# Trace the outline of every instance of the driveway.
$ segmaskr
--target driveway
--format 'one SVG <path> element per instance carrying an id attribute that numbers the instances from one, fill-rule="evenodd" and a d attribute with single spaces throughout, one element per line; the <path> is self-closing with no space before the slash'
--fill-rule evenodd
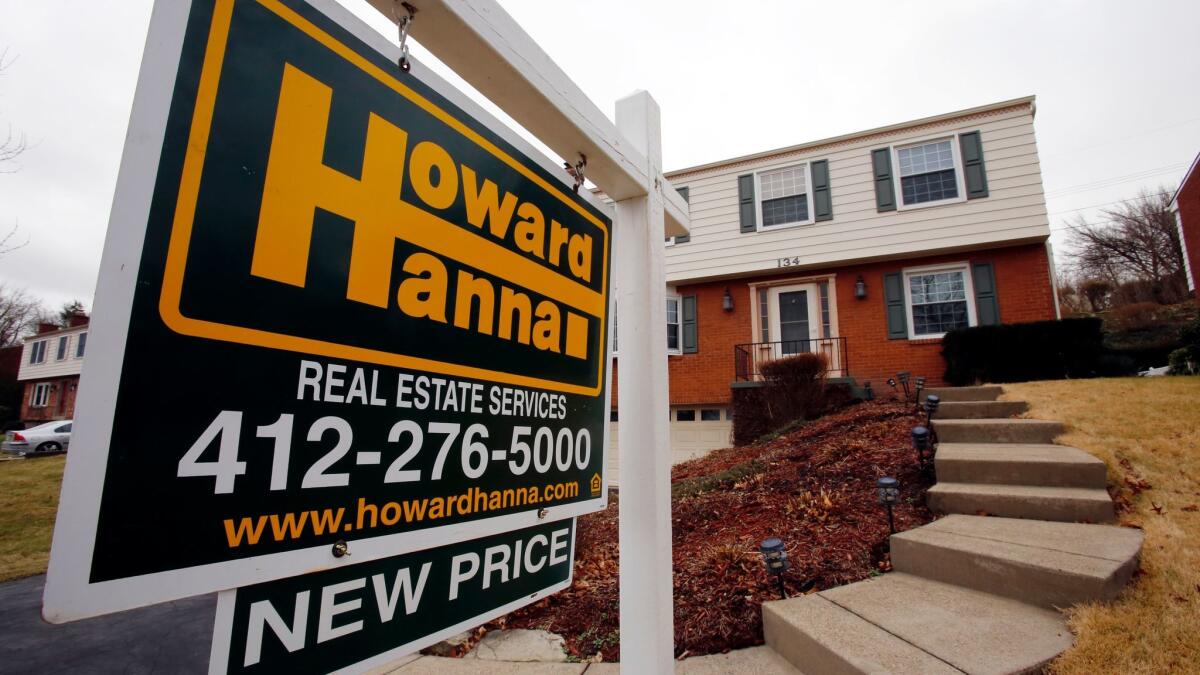
<path id="1" fill-rule="evenodd" d="M 215 595 L 191 598 L 62 625 L 52 625 L 42 621 L 40 613 L 44 575 L 0 584 L 0 673 L 82 673 L 99 674 L 206 673 L 215 611 Z"/>

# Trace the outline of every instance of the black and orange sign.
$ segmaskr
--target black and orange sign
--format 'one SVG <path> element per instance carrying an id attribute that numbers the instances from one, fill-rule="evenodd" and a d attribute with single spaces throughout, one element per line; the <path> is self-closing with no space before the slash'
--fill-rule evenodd
<path id="1" fill-rule="evenodd" d="M 113 222 L 111 228 L 144 228 L 139 267 L 128 297 L 97 298 L 97 311 L 132 307 L 112 357 L 122 365 L 110 382 L 85 383 L 81 406 L 111 396 L 111 427 L 79 421 L 71 459 L 103 483 L 94 496 L 65 499 L 63 516 L 93 513 L 83 587 L 153 577 L 180 595 L 254 583 L 333 565 L 330 546 L 344 540 L 356 563 L 428 548 L 604 508 L 603 476 L 607 443 L 607 351 L 611 221 L 594 202 L 574 194 L 548 161 L 529 156 L 511 134 L 452 103 L 443 84 L 406 72 L 363 40 L 362 26 L 332 20 L 302 0 L 195 0 L 188 11 L 158 163 L 145 223 Z"/>

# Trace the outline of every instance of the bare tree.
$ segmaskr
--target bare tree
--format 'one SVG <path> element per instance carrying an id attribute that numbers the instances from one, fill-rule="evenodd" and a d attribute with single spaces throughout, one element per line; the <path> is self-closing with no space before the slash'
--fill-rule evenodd
<path id="1" fill-rule="evenodd" d="M 1174 218 L 1169 209 L 1171 191 L 1165 188 L 1156 193 L 1140 192 L 1137 197 L 1122 202 L 1114 208 L 1101 210 L 1102 220 L 1090 222 L 1080 216 L 1070 223 L 1069 241 L 1073 250 L 1069 255 L 1077 277 L 1084 280 L 1107 282 L 1109 291 L 1115 295 L 1147 295 L 1151 297 L 1119 297 L 1126 302 L 1149 300 L 1165 304 L 1183 301 L 1187 294 L 1183 254 Z M 1088 295 L 1085 285 L 1081 283 L 1080 291 Z"/>
<path id="2" fill-rule="evenodd" d="M 0 173 L 14 173 L 18 169 L 12 162 L 28 148 L 24 133 L 14 133 L 12 126 L 8 125 L 5 138 L 0 141 Z M 14 223 L 6 233 L 0 235 L 0 256 L 6 254 L 23 247 L 29 243 L 29 236 L 25 237 L 24 241 L 20 241 L 18 234 L 19 230 L 19 223 Z M 8 50 L 6 47 L 0 54 L 0 74 L 10 66 L 15 59 L 8 56 Z"/>
<path id="3" fill-rule="evenodd" d="M 13 288 L 0 283 L 0 347 L 12 346 L 36 329 L 38 323 L 47 319 L 48 315 L 41 301 L 29 295 L 26 290 Z"/>

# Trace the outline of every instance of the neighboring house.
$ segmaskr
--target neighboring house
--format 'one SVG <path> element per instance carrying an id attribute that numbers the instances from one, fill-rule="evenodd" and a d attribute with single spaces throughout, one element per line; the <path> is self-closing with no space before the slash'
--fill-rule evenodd
<path id="1" fill-rule="evenodd" d="M 808 350 L 827 355 L 831 376 L 852 379 L 859 387 L 869 380 L 877 394 L 890 391 L 885 379 L 901 370 L 928 377 L 930 386 L 942 381 L 941 336 L 949 330 L 978 325 L 1055 319 L 1057 315 L 1048 222 L 1034 131 L 1035 97 L 1028 97 L 670 172 L 666 175 L 690 204 L 691 235 L 666 242 L 667 308 L 672 448 L 677 459 L 729 444 L 731 388 L 759 381 L 758 367 L 767 360 Z"/>
<path id="2" fill-rule="evenodd" d="M 29 425 L 50 421 L 73 418 L 78 382 L 87 345 L 88 316 L 77 315 L 70 318 L 66 329 L 50 322 L 41 324 L 38 333 L 25 339 L 18 378 L 24 387 L 21 405 L 21 420 Z"/>
<path id="3" fill-rule="evenodd" d="M 1200 279 L 1200 168 L 1200 155 L 1197 155 L 1176 192 L 1169 208 L 1175 215 L 1183 250 L 1188 289 L 1200 303 L 1200 292 L 1197 292 L 1197 283 Z"/>

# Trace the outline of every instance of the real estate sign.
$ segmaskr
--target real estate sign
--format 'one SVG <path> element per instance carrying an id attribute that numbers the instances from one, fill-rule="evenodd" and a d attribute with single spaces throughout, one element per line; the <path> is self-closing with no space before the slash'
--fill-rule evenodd
<path id="1" fill-rule="evenodd" d="M 569 189 L 562 171 L 419 66 L 407 73 L 381 51 L 389 45 L 330 0 L 197 0 L 156 3 L 102 265 L 93 328 L 45 597 L 45 618 L 58 621 L 378 559 L 578 515 L 604 507 L 611 226 L 605 207 Z"/>
<path id="2" fill-rule="evenodd" d="M 575 521 L 567 520 L 362 564 L 219 593 L 209 673 L 325 673 L 346 670 L 364 671 L 469 629 L 571 585 Z"/>

